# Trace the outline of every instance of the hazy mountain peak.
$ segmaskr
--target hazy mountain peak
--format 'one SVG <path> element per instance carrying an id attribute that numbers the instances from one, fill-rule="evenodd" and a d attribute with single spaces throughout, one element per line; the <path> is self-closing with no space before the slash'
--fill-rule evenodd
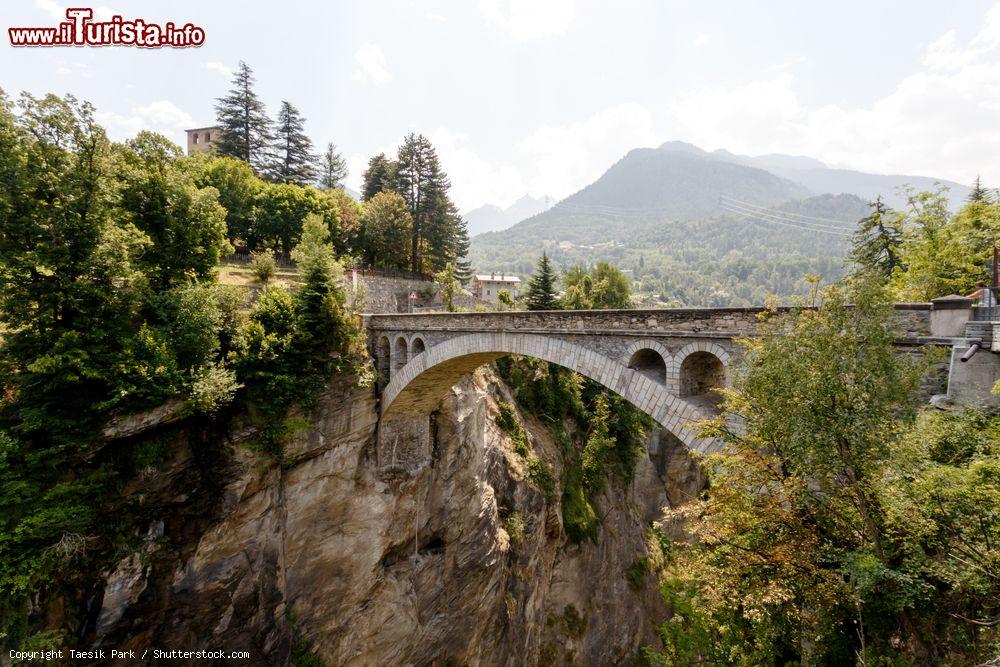
<path id="1" fill-rule="evenodd" d="M 704 150 L 697 146 L 687 142 L 675 140 L 665 142 L 659 146 L 658 150 L 665 151 L 678 152 L 702 156 L 709 155 Z"/>
<path id="2" fill-rule="evenodd" d="M 522 221 L 546 210 L 554 203 L 554 199 L 546 194 L 536 198 L 527 193 L 505 209 L 493 204 L 485 204 L 462 215 L 468 224 L 470 236 L 492 231 L 497 231 L 506 229 Z"/>

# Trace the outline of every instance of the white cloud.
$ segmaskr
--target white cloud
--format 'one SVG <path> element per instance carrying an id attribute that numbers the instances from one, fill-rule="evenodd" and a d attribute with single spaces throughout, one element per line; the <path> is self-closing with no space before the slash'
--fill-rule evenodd
<path id="1" fill-rule="evenodd" d="M 185 139 L 184 130 L 194 127 L 196 124 L 192 116 L 167 100 L 160 100 L 141 107 L 135 107 L 126 115 L 110 112 L 99 112 L 95 114 L 98 122 L 106 128 L 110 137 L 117 140 L 129 139 L 142 130 L 148 130 L 160 133 L 181 145 Z"/>
<path id="2" fill-rule="evenodd" d="M 232 68 L 220 62 L 208 61 L 201 64 L 206 69 L 211 70 L 219 73 L 227 78 L 232 78 L 234 71 Z"/>
<path id="3" fill-rule="evenodd" d="M 466 211 L 485 203 L 491 203 L 503 206 L 511 204 L 528 190 L 526 183 L 517 169 L 508 165 L 496 165 L 484 159 L 468 146 L 468 139 L 465 135 L 452 132 L 444 128 L 439 128 L 429 135 L 444 168 L 452 182 L 454 199 L 460 210 Z"/>
<path id="4" fill-rule="evenodd" d="M 693 45 L 697 47 L 702 47 L 706 46 L 710 43 L 711 39 L 710 35 L 703 33 L 697 33 L 693 40 Z"/>
<path id="5" fill-rule="evenodd" d="M 541 127 L 519 143 L 518 151 L 534 161 L 536 172 L 529 180 L 530 191 L 549 194 L 562 198 L 596 179 L 613 163 L 631 149 L 657 143 L 657 135 L 653 130 L 652 115 L 648 109 L 638 103 L 626 103 L 603 110 L 583 120 L 563 125 Z"/>
<path id="6" fill-rule="evenodd" d="M 480 0 L 480 10 L 488 22 L 501 28 L 517 41 L 524 41 L 565 34 L 575 15 L 575 0 Z"/>
<path id="7" fill-rule="evenodd" d="M 807 109 L 799 97 L 794 76 L 787 72 L 735 86 L 699 88 L 679 95 L 667 110 L 670 134 L 709 148 L 723 147 L 746 153 L 783 152 L 812 155 L 837 166 L 887 173 L 910 173 L 936 176 L 967 183 L 979 172 L 987 182 L 1000 183 L 1000 126 L 996 122 L 1000 108 L 1000 4 L 988 13 L 983 29 L 966 44 L 961 44 L 955 31 L 948 31 L 927 47 L 922 61 L 923 67 L 901 80 L 893 89 L 867 106 L 849 107 L 834 104 Z"/>
<path id="8" fill-rule="evenodd" d="M 357 67 L 354 73 L 354 79 L 363 82 L 371 82 L 377 84 L 383 84 L 389 82 L 393 75 L 389 72 L 385 55 L 379 45 L 369 43 L 364 45 L 354 54 Z"/>

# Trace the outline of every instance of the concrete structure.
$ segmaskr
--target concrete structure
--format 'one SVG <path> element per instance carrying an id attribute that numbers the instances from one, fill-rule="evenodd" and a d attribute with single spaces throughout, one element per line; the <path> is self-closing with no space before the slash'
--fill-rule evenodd
<path id="1" fill-rule="evenodd" d="M 215 143 L 217 143 L 222 131 L 220 127 L 216 126 L 191 129 L 186 130 L 187 136 L 187 154 L 190 155 L 197 153 L 209 152 Z"/>
<path id="2" fill-rule="evenodd" d="M 731 366 L 741 347 L 733 339 L 756 333 L 762 308 L 702 308 L 655 310 L 452 313 L 365 316 L 371 349 L 380 374 L 381 410 L 379 449 L 381 466 L 410 468 L 430 451 L 427 417 L 460 378 L 479 366 L 509 354 L 530 356 L 574 370 L 618 393 L 697 452 L 715 452 L 719 443 L 699 438 L 693 423 L 717 413 L 718 388 L 728 385 Z M 935 316 L 933 304 L 899 304 L 894 314 L 898 345 L 905 350 L 931 345 L 967 350 L 971 339 L 941 333 L 934 325 L 956 329 L 954 312 L 945 317 Z M 987 375 L 997 378 L 1000 357 L 986 351 L 976 364 L 951 373 L 958 397 L 990 395 Z"/>
<path id="3" fill-rule="evenodd" d="M 493 304 L 498 304 L 499 290 L 506 289 L 514 299 L 518 298 L 521 281 L 518 277 L 502 274 L 493 273 L 489 274 L 478 274 L 473 277 L 472 291 L 474 298 Z"/>

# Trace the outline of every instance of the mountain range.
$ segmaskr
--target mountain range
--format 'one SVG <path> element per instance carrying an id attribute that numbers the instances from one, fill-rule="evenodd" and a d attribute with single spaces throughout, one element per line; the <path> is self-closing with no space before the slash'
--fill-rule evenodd
<path id="1" fill-rule="evenodd" d="M 659 147 L 633 149 L 611 166 L 599 179 L 547 209 L 504 230 L 474 234 L 470 257 L 477 270 L 530 274 L 544 249 L 560 268 L 606 260 L 630 272 L 646 305 L 759 305 L 768 295 L 788 296 L 802 291 L 805 274 L 815 274 L 832 281 L 844 275 L 850 234 L 868 209 L 867 203 L 880 195 L 892 207 L 906 204 L 897 189 L 906 183 L 920 190 L 935 187 L 936 181 L 948 188 L 953 211 L 969 193 L 968 186 L 921 176 L 881 175 L 831 168 L 812 158 L 786 155 L 742 156 L 723 150 L 708 152 L 684 142 L 667 142 Z"/>

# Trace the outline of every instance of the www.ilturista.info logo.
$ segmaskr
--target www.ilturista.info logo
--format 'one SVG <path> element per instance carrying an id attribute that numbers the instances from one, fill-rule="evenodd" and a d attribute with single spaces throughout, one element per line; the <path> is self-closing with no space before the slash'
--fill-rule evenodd
<path id="1" fill-rule="evenodd" d="M 203 29 L 190 23 L 180 26 L 170 21 L 162 25 L 141 19 L 126 20 L 120 15 L 113 16 L 107 21 L 92 21 L 93 10 L 89 8 L 67 8 L 66 13 L 67 20 L 54 27 L 9 27 L 8 31 L 11 45 L 16 47 L 65 46 L 135 46 L 147 48 L 173 47 L 180 48 L 201 46 L 205 40 L 205 33 Z"/>

